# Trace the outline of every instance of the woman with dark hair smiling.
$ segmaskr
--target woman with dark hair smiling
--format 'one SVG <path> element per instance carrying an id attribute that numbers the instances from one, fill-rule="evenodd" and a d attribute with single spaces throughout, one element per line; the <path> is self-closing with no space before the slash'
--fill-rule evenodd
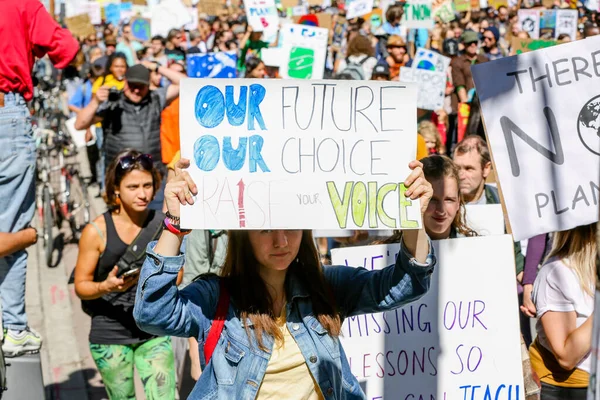
<path id="1" fill-rule="evenodd" d="M 272 230 L 230 231 L 226 260 L 219 276 L 203 276 L 181 290 L 176 287 L 176 278 L 184 263 L 184 258 L 179 249 L 186 231 L 179 228 L 180 204 L 194 204 L 193 196 L 199 190 L 185 169 L 190 166 L 189 160 L 181 159 L 176 168 L 176 175 L 165 188 L 165 200 L 168 211 L 164 230 L 157 242 L 149 244 L 133 315 L 141 329 L 157 335 L 168 334 L 185 337 L 196 337 L 204 350 L 201 359 L 203 372 L 191 395 L 191 399 L 215 398 L 226 399 L 258 398 L 314 399 L 333 398 L 364 398 L 364 394 L 349 365 L 339 338 L 342 321 L 348 317 L 398 308 L 421 297 L 428 290 L 435 259 L 424 229 L 405 231 L 400 252 L 396 264 L 377 271 L 341 266 L 322 266 L 310 230 Z M 432 194 L 431 186 L 425 179 L 421 162 L 413 161 L 409 166 L 412 171 L 405 181 L 407 198 L 421 200 L 421 213 L 426 209 Z"/>

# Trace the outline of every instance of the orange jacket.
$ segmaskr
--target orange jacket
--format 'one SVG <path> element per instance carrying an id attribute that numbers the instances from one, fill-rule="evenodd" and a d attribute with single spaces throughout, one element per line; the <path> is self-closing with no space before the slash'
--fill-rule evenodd
<path id="1" fill-rule="evenodd" d="M 160 134 L 161 144 L 161 154 L 163 163 L 168 164 L 171 162 L 176 154 L 180 149 L 180 139 L 179 116 L 179 96 L 167 107 L 163 110 Z"/>

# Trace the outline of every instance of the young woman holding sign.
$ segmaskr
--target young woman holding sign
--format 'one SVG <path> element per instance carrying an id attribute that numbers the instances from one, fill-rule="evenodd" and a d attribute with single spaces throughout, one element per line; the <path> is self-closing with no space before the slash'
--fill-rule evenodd
<path id="1" fill-rule="evenodd" d="M 311 399 L 336 398 L 364 398 L 364 393 L 351 371 L 339 338 L 342 322 L 346 317 L 398 308 L 419 298 L 428 290 L 435 260 L 425 230 L 406 231 L 396 264 L 379 271 L 368 271 L 363 268 L 321 266 L 311 231 L 291 230 L 231 231 L 225 264 L 219 276 L 206 276 L 178 291 L 175 278 L 185 262 L 179 250 L 185 232 L 178 228 L 180 204 L 194 204 L 193 195 L 199 191 L 188 173 L 180 168 L 189 166 L 189 160 L 181 160 L 174 179 L 167 184 L 165 191 L 166 205 L 169 213 L 165 222 L 166 227 L 157 243 L 148 245 L 147 258 L 142 269 L 134 313 L 138 325 L 147 332 L 197 338 L 202 345 L 201 358 L 203 372 L 190 397 L 194 399 L 207 398 L 239 399 L 246 398 L 284 398 Z M 414 161 L 409 164 L 412 172 L 405 182 L 408 188 L 406 195 L 412 199 L 420 199 L 423 213 L 432 195 L 431 185 L 425 179 L 421 162 Z"/>
<path id="2" fill-rule="evenodd" d="M 433 187 L 433 194 L 423 217 L 423 223 L 428 236 L 434 240 L 439 240 L 452 238 L 476 236 L 478 234 L 465 224 L 465 204 L 459 189 L 459 175 L 458 168 L 451 159 L 445 156 L 433 155 L 420 160 L 423 165 L 424 176 Z M 397 231 L 382 243 L 398 243 L 402 236 L 402 231 Z"/>
<path id="3" fill-rule="evenodd" d="M 532 298 L 537 310 L 537 337 L 530 349 L 531 364 L 542 382 L 541 400 L 586 399 L 586 389 L 588 385 L 591 362 L 590 356 L 593 320 L 595 265 L 597 255 L 596 238 L 596 223 L 590 225 L 582 226 L 566 231 L 555 233 L 552 249 L 545 264 L 540 270 L 535 280 Z"/>

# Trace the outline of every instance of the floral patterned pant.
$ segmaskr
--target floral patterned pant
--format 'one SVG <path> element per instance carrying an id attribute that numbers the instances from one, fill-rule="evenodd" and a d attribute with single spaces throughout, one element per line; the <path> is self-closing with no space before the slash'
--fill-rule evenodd
<path id="1" fill-rule="evenodd" d="M 147 400 L 164 399 L 175 399 L 176 379 L 173 350 L 170 337 L 159 337 L 144 342 L 127 345 L 120 345 L 90 344 L 90 348 L 92 356 L 102 377 L 108 395 L 111 400 L 135 400 L 134 371 L 135 366 L 143 383 Z"/>

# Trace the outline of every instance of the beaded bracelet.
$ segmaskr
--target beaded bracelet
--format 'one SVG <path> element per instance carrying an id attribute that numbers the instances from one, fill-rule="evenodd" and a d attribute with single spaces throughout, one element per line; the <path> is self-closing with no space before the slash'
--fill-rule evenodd
<path id="1" fill-rule="evenodd" d="M 170 220 L 167 216 L 164 220 L 164 225 L 167 230 L 172 233 L 176 235 L 185 235 L 190 233 L 191 231 L 190 229 L 184 230 L 180 229 L 178 225 L 173 225 Z"/>
<path id="2" fill-rule="evenodd" d="M 165 215 L 167 215 L 165 216 L 171 220 L 173 224 L 178 225 L 180 222 L 180 217 L 178 216 L 173 216 L 168 210 Z"/>

